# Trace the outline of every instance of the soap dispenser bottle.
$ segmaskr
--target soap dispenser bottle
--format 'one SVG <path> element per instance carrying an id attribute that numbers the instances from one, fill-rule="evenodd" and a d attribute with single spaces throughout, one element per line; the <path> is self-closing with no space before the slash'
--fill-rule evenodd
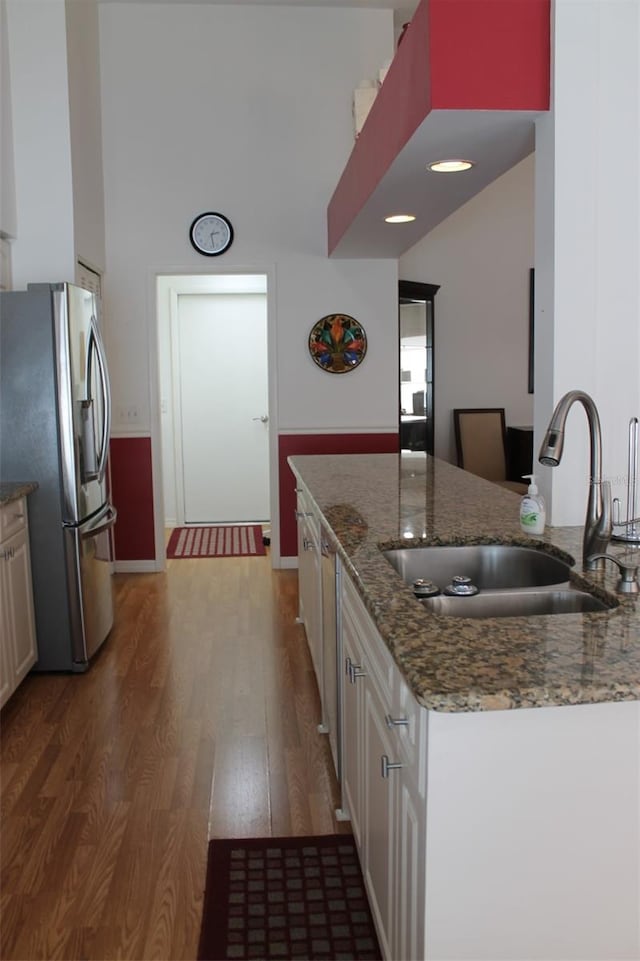
<path id="1" fill-rule="evenodd" d="M 527 494 L 522 498 L 520 506 L 520 524 L 522 531 L 528 534 L 542 534 L 544 531 L 546 516 L 545 504 L 542 495 L 539 494 L 535 474 L 531 474 L 522 476 L 530 480 Z"/>

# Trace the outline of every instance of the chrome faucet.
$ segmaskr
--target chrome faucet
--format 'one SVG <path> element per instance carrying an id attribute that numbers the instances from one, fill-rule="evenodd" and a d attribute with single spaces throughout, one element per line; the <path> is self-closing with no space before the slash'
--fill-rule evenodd
<path id="1" fill-rule="evenodd" d="M 602 480 L 602 449 L 600 419 L 595 404 L 589 395 L 579 390 L 573 390 L 565 394 L 558 403 L 553 413 L 538 455 L 539 462 L 545 465 L 554 467 L 559 465 L 563 452 L 565 423 L 569 411 L 574 402 L 580 401 L 586 411 L 589 426 L 590 446 L 590 476 L 587 509 L 583 540 L 583 562 L 586 569 L 593 570 L 604 567 L 604 560 L 593 555 L 605 554 L 612 532 L 610 482 Z"/>

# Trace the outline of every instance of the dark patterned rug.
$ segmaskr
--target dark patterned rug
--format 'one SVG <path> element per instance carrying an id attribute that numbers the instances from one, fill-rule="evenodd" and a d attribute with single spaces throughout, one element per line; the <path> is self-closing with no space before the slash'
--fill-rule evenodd
<path id="1" fill-rule="evenodd" d="M 209 845 L 207 873 L 198 961 L 231 961 L 235 959 L 306 959 L 310 961 L 379 961 L 381 956 L 362 878 L 355 842 L 349 834 L 317 837 L 212 840 Z"/>

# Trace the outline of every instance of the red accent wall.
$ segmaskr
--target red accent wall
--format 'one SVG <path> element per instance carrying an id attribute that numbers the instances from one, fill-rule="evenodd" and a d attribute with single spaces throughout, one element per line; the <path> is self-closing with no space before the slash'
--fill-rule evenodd
<path id="1" fill-rule="evenodd" d="M 428 52 L 432 89 L 432 109 L 519 110 L 541 111 L 550 108 L 550 0 L 429 0 L 429 37 Z"/>
<path id="2" fill-rule="evenodd" d="M 118 512 L 114 536 L 116 560 L 155 560 L 155 545 L 152 465 L 150 437 L 118 437 L 111 439 L 110 449 L 112 500 Z"/>
<path id="3" fill-rule="evenodd" d="M 303 434 L 279 436 L 279 493 L 280 519 L 280 552 L 282 557 L 297 555 L 297 529 L 295 515 L 296 504 L 295 479 L 286 459 L 291 455 L 323 454 L 397 453 L 399 449 L 399 437 L 397 433 L 378 433 L 376 434 Z"/>

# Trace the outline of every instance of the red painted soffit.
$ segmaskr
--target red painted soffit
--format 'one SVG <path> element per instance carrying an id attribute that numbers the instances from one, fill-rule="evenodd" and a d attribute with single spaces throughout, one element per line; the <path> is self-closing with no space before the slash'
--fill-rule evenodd
<path id="1" fill-rule="evenodd" d="M 439 111 L 545 111 L 549 109 L 550 91 L 550 0 L 421 0 L 362 129 L 328 207 L 328 247 L 330 255 L 403 148 L 426 119 Z"/>

